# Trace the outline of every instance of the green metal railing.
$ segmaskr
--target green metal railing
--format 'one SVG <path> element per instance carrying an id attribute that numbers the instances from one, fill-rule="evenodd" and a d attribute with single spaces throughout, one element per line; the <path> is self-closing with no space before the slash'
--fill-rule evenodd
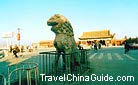
<path id="1" fill-rule="evenodd" d="M 74 56 L 79 56 L 80 60 L 80 66 L 74 66 L 74 69 L 78 70 L 75 72 L 80 72 L 83 67 L 89 68 L 88 55 L 87 57 L 89 50 L 85 50 L 87 49 L 83 50 L 80 50 L 76 52 L 66 54 L 64 53 L 57 53 L 56 51 L 42 52 L 40 53 L 39 60 L 40 64 L 39 62 L 40 66 L 41 69 L 39 70 L 40 72 L 41 73 L 47 73 L 45 74 L 49 75 L 53 74 L 53 68 L 54 70 L 53 65 L 53 61 L 54 63 L 56 58 L 59 54 L 60 56 L 58 64 L 60 63 L 60 67 L 59 65 L 56 66 L 59 66 L 57 70 L 59 71 L 59 70 L 63 69 L 62 64 L 63 66 L 63 60 L 62 62 L 63 58 L 62 60 L 61 57 L 65 57 L 66 61 L 67 60 L 66 62 L 71 62 L 70 59 L 71 58 L 73 59 Z M 73 72 L 72 71 L 71 68 L 71 66 L 72 68 L 71 63 L 67 63 L 69 64 L 66 63 L 66 69 L 67 68 L 69 68 L 65 71 L 69 73 Z"/>
<path id="2" fill-rule="evenodd" d="M 0 74 L 0 85 L 6 85 L 6 77 L 2 74 Z"/>
<path id="3" fill-rule="evenodd" d="M 88 57 L 88 55 L 90 51 L 86 49 L 82 49 L 84 50 L 80 50 L 76 52 L 70 53 L 64 54 L 66 53 L 57 53 L 56 51 L 42 52 L 40 53 L 39 60 L 39 71 L 41 75 L 41 73 L 43 74 L 51 76 L 51 75 L 54 76 L 63 76 L 65 73 L 65 75 L 69 74 L 73 74 L 77 76 L 79 75 L 77 74 L 81 75 L 90 69 L 89 66 L 90 68 L 88 60 L 89 55 Z M 72 65 L 71 61 L 73 58 L 74 57 L 79 57 L 80 59 L 79 63 L 81 64 L 79 65 Z M 66 81 L 62 82 L 58 81 L 61 83 L 56 82 L 55 84 L 68 84 L 72 83 L 72 81 L 70 82 Z M 65 68 L 66 68 L 64 71 L 63 61 L 63 57 L 65 58 L 66 62 Z M 59 57 L 58 62 L 57 64 L 54 64 L 55 63 L 55 59 L 60 55 L 60 59 Z M 48 82 L 42 82 L 42 85 L 45 84 L 50 83 Z M 54 65 L 55 65 L 56 65 L 57 68 L 55 72 L 55 69 Z"/>
<path id="4" fill-rule="evenodd" d="M 10 66 L 8 66 L 8 85 L 15 85 L 13 84 L 22 85 L 38 85 L 39 76 L 38 73 L 38 64 L 36 63 L 24 62 L 26 63 L 21 63 L 14 65 Z M 13 67 L 15 67 L 15 69 L 11 67 L 15 66 Z M 34 83 L 33 81 L 34 79 Z"/>

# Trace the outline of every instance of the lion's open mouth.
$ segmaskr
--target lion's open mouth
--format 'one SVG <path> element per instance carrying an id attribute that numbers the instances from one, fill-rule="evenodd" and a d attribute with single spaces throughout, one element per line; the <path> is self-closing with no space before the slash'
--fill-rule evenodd
<path id="1" fill-rule="evenodd" d="M 59 23 L 56 22 L 47 22 L 48 26 L 55 26 Z"/>

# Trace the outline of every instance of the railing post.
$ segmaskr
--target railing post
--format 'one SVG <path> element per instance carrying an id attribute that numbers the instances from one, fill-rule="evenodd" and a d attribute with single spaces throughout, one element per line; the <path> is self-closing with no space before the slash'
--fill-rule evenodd
<path id="1" fill-rule="evenodd" d="M 29 71 L 27 69 L 27 85 L 31 84 L 29 82 Z"/>
<path id="2" fill-rule="evenodd" d="M 21 69 L 19 72 L 19 85 L 21 85 Z"/>
<path id="3" fill-rule="evenodd" d="M 6 85 L 6 79 L 4 75 L 2 74 L 0 74 L 0 75 L 3 79 L 3 84 Z"/>
<path id="4" fill-rule="evenodd" d="M 35 85 L 37 85 L 38 81 L 37 83 L 38 80 L 37 79 L 37 68 L 36 66 L 35 73 Z"/>
<path id="5" fill-rule="evenodd" d="M 49 73 L 51 73 L 50 70 L 51 69 L 50 64 L 50 60 L 51 62 L 50 57 L 50 53 L 49 55 Z"/>
<path id="6" fill-rule="evenodd" d="M 24 65 L 21 65 L 22 67 L 17 68 L 10 72 L 10 74 L 8 76 L 8 85 L 12 84 L 11 83 L 11 77 L 13 73 L 17 74 L 16 73 L 18 73 L 18 76 L 17 82 L 20 82 L 17 84 L 21 85 L 22 83 L 22 72 L 26 71 L 27 76 L 26 74 L 27 81 L 27 85 L 31 85 L 32 83 L 32 82 L 33 77 L 35 77 L 34 79 L 36 80 L 35 83 L 35 85 L 37 85 L 38 81 L 37 83 L 38 79 L 38 76 L 37 78 L 38 74 L 38 64 L 36 63 L 20 63 Z M 32 75 L 31 74 L 33 70 L 34 74 L 34 75 L 32 78 Z M 23 64 L 27 64 L 26 68 L 24 67 L 25 65 Z M 15 80 L 16 78 L 17 75 L 15 75 Z"/>

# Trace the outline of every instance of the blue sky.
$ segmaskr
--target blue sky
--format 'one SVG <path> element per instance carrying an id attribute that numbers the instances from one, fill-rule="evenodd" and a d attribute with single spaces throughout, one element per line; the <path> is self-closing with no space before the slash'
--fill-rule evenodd
<path id="1" fill-rule="evenodd" d="M 71 23 L 73 28 L 74 28 L 75 38 L 76 39 L 85 31 L 102 30 L 107 29 L 111 30 L 111 34 L 116 33 L 116 38 L 123 38 L 125 35 L 129 37 L 137 37 L 138 35 L 138 0 L 0 0 L 0 34 L 2 34 L 2 32 L 12 32 L 17 33 L 17 28 L 21 28 L 21 44 L 28 43 L 37 42 L 41 40 L 50 40 L 54 39 L 54 34 L 47 25 L 46 23 L 49 18 L 53 15 L 58 13 L 63 15 L 67 17 Z M 0 41 L 3 42 L 6 40 L 1 37 L 0 36 Z M 13 42 L 14 40 L 17 44 L 16 35 L 13 39 Z"/>

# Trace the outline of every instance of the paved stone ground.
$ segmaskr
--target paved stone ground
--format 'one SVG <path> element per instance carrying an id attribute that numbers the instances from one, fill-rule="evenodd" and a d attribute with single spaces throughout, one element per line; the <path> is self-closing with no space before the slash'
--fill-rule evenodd
<path id="1" fill-rule="evenodd" d="M 0 59 L 0 74 L 6 75 L 5 76 L 7 79 L 8 77 L 8 66 L 16 65 L 17 64 L 23 62 L 38 62 L 38 58 L 35 57 L 39 55 L 39 52 L 55 50 L 56 49 L 50 48 L 51 49 L 45 48 L 47 49 L 41 49 L 35 50 L 32 52 L 27 52 L 27 51 L 22 53 L 18 53 L 18 56 L 20 57 L 16 58 L 12 53 L 9 53 L 7 52 L 6 56 Z M 13 68 L 11 71 L 14 70 Z M 12 67 L 15 68 L 15 67 L 16 66 Z"/>
<path id="2" fill-rule="evenodd" d="M 124 54 L 124 49 L 121 47 L 117 48 L 113 47 L 109 48 L 103 48 L 97 51 L 95 51 L 92 49 L 88 54 L 89 58 L 88 59 L 90 63 L 90 70 L 89 70 L 81 76 L 89 76 L 90 80 L 88 81 L 83 81 L 79 80 L 79 82 L 74 82 L 70 85 L 92 85 L 90 84 L 97 85 L 137 85 L 138 83 L 138 50 L 131 50 L 126 54 Z M 40 84 L 44 85 L 42 84 L 53 85 L 60 85 L 61 83 L 60 81 L 60 83 L 56 81 L 57 82 L 52 81 L 54 82 L 44 82 Z M 106 76 L 114 78 L 113 79 L 106 81 L 107 79 L 106 77 L 104 81 L 100 78 Z M 131 75 L 134 78 L 130 78 Z M 92 78 L 91 80 L 91 76 L 92 74 Z"/>
<path id="3" fill-rule="evenodd" d="M 124 50 L 121 46 L 120 48 L 103 48 L 97 51 L 95 51 L 92 49 L 88 54 L 89 58 L 88 59 L 90 63 L 90 68 L 91 68 L 88 72 L 84 73 L 83 77 L 84 76 L 89 76 L 93 75 L 93 82 L 91 79 L 88 81 L 81 81 L 73 83 L 71 84 L 74 85 L 88 85 L 92 84 L 97 85 L 105 85 L 103 84 L 110 85 L 138 85 L 138 50 L 131 50 L 126 54 L 124 54 Z M 106 75 L 114 77 L 113 78 L 113 81 L 107 81 L 101 80 L 100 82 L 100 76 L 108 76 Z M 6 69 L 7 62 L 0 62 L 0 67 L 4 70 Z M 45 84 L 50 85 L 54 84 L 56 85 L 60 85 L 60 83 L 54 82 L 45 82 Z M 32 56 L 32 59 L 31 58 L 27 60 L 32 60 L 35 62 L 35 58 L 34 56 L 34 60 Z M 133 76 L 133 80 L 132 78 L 131 82 L 129 76 Z M 118 82 L 117 78 L 119 75 L 120 77 Z M 1 69 L 0 72 L 0 73 L 3 72 Z M 95 80 L 95 76 L 97 76 L 97 77 Z M 122 76 L 122 80 L 120 80 L 120 79 Z M 126 80 L 127 78 L 128 76 L 128 81 Z M 43 84 L 42 82 L 41 84 Z"/>
<path id="4" fill-rule="evenodd" d="M 114 85 L 137 85 L 138 83 L 138 50 L 131 50 L 126 54 L 124 54 L 124 49 L 122 48 L 105 48 L 101 49 L 96 52 L 93 51 L 93 50 L 89 53 L 90 57 L 89 56 L 90 66 L 91 70 L 85 75 L 89 75 L 89 76 L 93 74 L 98 76 L 103 76 L 101 75 L 106 76 L 108 73 L 108 75 L 113 77 L 114 78 L 113 81 L 102 81 L 98 80 L 100 81 L 94 79 L 94 81 L 85 82 L 81 82 L 80 85 L 84 85 L 85 83 L 85 85 L 94 84 L 99 85 L 103 84 Z M 130 82 L 129 78 L 127 82 L 126 78 L 128 76 L 132 76 L 134 77 L 134 81 L 131 80 Z M 117 78 L 118 76 L 123 77 L 123 79 L 118 81 Z"/>

